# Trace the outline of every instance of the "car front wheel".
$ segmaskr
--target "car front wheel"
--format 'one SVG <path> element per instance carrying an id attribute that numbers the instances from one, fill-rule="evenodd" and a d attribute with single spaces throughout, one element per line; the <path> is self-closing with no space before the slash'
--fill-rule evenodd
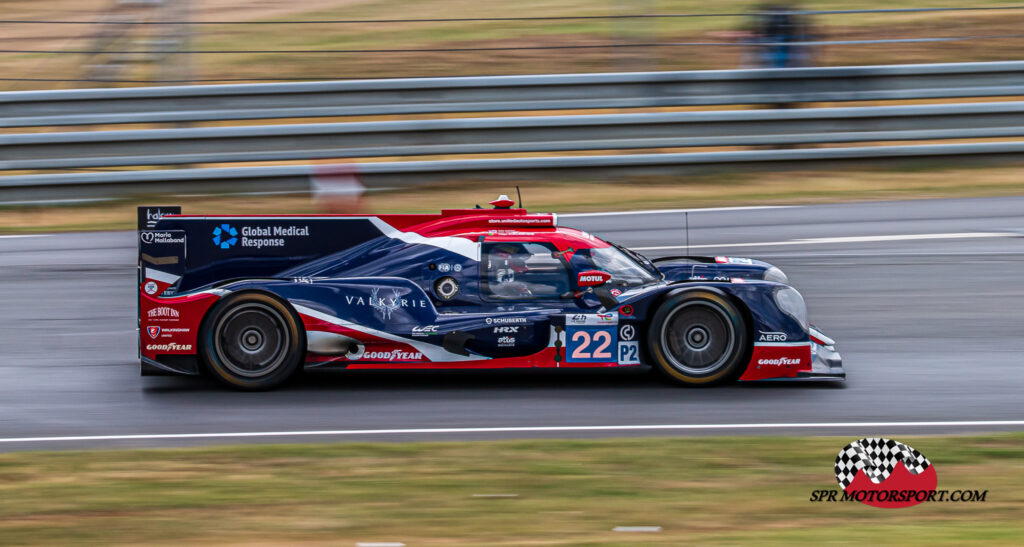
<path id="1" fill-rule="evenodd" d="M 742 314 L 726 297 L 711 291 L 698 290 L 685 292 L 670 298 L 660 306 L 653 316 L 648 334 L 648 348 L 654 367 L 667 377 L 681 384 L 704 385 L 719 383 L 733 379 L 742 372 L 748 352 L 748 337 L 746 324 Z"/>

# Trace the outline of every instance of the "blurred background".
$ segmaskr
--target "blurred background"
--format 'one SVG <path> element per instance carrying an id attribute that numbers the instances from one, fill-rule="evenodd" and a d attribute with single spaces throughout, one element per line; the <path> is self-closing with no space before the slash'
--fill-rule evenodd
<path id="1" fill-rule="evenodd" d="M 1016 166 L 1024 141 L 1020 80 L 1023 6 L 1000 2 L 749 2 L 528 0 L 514 4 L 444 0 L 313 0 L 299 3 L 253 0 L 59 0 L 44 3 L 6 0 L 0 25 L 0 231 L 129 227 L 132 205 L 167 197 L 193 211 L 427 211 L 523 186 L 532 206 L 562 211 L 812 202 L 855 199 L 995 195 L 1018 192 Z M 960 182 L 967 167 L 972 185 Z"/>
<path id="2" fill-rule="evenodd" d="M 256 0 L 56 0 L 49 2 L 3 1 L 1 84 L 5 90 L 185 83 L 417 77 L 656 70 L 708 70 L 760 65 L 749 43 L 774 37 L 808 43 L 803 63 L 825 66 L 1012 60 L 1020 57 L 1023 9 L 1011 2 L 902 1 L 809 1 L 797 3 L 725 0 L 711 4 L 690 0 L 526 0 L 512 4 L 455 0 L 312 0 L 294 3 Z"/>

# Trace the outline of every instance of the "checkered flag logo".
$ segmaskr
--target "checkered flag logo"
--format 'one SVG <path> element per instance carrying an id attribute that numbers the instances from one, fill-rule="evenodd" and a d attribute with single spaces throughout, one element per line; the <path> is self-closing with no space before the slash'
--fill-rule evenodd
<path id="1" fill-rule="evenodd" d="M 930 461 L 914 448 L 897 441 L 883 438 L 863 438 L 849 444 L 838 453 L 835 464 L 835 474 L 843 491 L 852 483 L 858 471 L 863 470 L 872 483 L 880 484 L 889 478 L 897 463 L 902 462 L 912 475 L 920 475 L 930 466 Z"/>

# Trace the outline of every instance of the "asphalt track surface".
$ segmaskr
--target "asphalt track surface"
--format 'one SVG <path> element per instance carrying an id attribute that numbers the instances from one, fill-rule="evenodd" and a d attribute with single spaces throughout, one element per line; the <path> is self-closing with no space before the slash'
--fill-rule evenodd
<path id="1" fill-rule="evenodd" d="M 763 257 L 784 269 L 808 302 L 811 320 L 837 341 L 849 378 L 844 384 L 751 384 L 702 389 L 677 388 L 641 371 L 547 371 L 428 373 L 315 372 L 279 392 L 237 394 L 202 378 L 140 377 L 136 351 L 134 287 L 135 234 L 127 232 L 58 234 L 35 237 L 0 237 L 0 451 L 80 447 L 167 446 L 237 442 L 286 442 L 340 440 L 407 440 L 720 434 L 820 434 L 850 436 L 1024 430 L 1024 197 L 843 204 L 796 207 L 560 216 L 560 224 L 578 227 L 655 256 L 685 254 L 687 216 L 692 254 Z"/>

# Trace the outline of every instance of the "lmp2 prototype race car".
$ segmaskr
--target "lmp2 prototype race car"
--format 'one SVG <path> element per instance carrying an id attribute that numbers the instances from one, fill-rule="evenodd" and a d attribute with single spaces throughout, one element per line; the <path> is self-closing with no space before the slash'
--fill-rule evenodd
<path id="1" fill-rule="evenodd" d="M 226 384 L 245 391 L 276 388 L 303 368 L 336 367 L 351 369 L 471 369 L 652 366 L 673 382 L 696 385 L 738 381 L 842 379 L 846 376 L 832 340 L 807 323 L 805 301 L 780 269 L 762 261 L 733 257 L 667 257 L 653 260 L 582 231 L 558 225 L 556 214 L 530 214 L 502 195 L 490 209 L 443 210 L 439 214 L 215 216 L 182 215 L 177 207 L 139 208 L 139 331 L 142 374 L 209 374 Z"/>

